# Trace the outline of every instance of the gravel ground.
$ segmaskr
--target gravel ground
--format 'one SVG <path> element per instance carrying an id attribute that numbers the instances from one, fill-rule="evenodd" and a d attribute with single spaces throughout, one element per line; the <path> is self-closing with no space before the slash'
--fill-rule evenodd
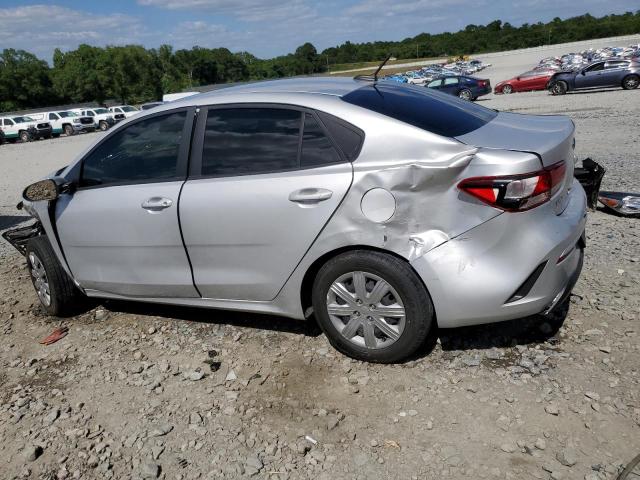
<path id="1" fill-rule="evenodd" d="M 382 366 L 352 361 L 336 353 L 313 324 L 263 316 L 117 302 L 89 306 L 86 312 L 68 320 L 46 318 L 40 311 L 20 255 L 3 246 L 0 253 L 0 478 L 57 478 L 178 479 L 250 477 L 276 479 L 394 478 L 407 479 L 610 479 L 640 451 L 639 325 L 640 299 L 640 247 L 638 221 L 596 211 L 589 214 L 585 266 L 563 326 L 558 333 L 536 318 L 487 326 L 437 332 L 420 357 L 402 365 Z M 542 92 L 487 97 L 479 102 L 487 107 L 526 113 L 568 114 L 577 124 L 577 155 L 592 158 L 607 167 L 604 189 L 640 191 L 638 128 L 640 91 L 608 90 L 554 97 Z M 0 229 L 19 222 L 13 207 L 26 184 L 63 165 L 100 133 L 0 148 Z M 491 59 L 494 66 L 482 73 L 494 83 L 518 73 L 537 61 L 537 55 L 520 54 Z M 45 348 L 37 342 L 61 324 L 69 327 L 68 337 Z"/>

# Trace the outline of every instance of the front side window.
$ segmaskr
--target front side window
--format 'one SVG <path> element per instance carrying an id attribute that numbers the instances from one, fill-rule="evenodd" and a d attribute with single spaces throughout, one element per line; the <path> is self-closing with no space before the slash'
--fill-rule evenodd
<path id="1" fill-rule="evenodd" d="M 8 119 L 4 119 L 4 125 L 7 126 L 12 126 L 14 124 L 12 120 Z"/>
<path id="2" fill-rule="evenodd" d="M 96 115 L 91 111 L 87 111 L 82 114 L 86 114 L 86 116 L 93 117 Z"/>
<path id="3" fill-rule="evenodd" d="M 271 108 L 225 108 L 221 109 L 210 109 L 207 116 L 202 157 L 202 176 L 239 175 L 255 174 L 294 169 L 298 167 L 298 151 L 300 135 L 301 112 L 295 110 Z"/>
<path id="4" fill-rule="evenodd" d="M 441 85 L 442 81 L 443 80 L 439 79 L 431 82 L 427 85 L 430 88 L 435 88 Z"/>
<path id="5" fill-rule="evenodd" d="M 60 118 L 54 113 L 50 113 L 49 116 L 49 120 L 57 120 Z"/>
<path id="6" fill-rule="evenodd" d="M 589 67 L 584 71 L 588 72 L 593 72 L 603 70 L 604 66 L 604 63 L 601 62 L 593 65 Z"/>
<path id="7" fill-rule="evenodd" d="M 149 118 L 132 124 L 110 136 L 87 156 L 83 162 L 81 186 L 91 186 L 130 183 L 146 183 L 156 181 L 166 181 L 176 178 L 178 174 L 178 158 L 186 116 L 186 111 Z"/>

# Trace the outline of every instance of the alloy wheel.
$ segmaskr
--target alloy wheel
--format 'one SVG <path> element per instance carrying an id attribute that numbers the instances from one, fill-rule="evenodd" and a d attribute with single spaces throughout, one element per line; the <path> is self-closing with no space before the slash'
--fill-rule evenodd
<path id="1" fill-rule="evenodd" d="M 633 89 L 637 88 L 640 82 L 640 80 L 636 77 L 630 77 L 625 80 L 625 85 L 627 89 Z"/>
<path id="2" fill-rule="evenodd" d="M 368 272 L 354 271 L 342 275 L 332 283 L 327 294 L 326 305 L 330 320 L 339 333 L 350 342 L 356 345 L 370 349 L 378 349 L 387 347 L 396 342 L 402 335 L 406 321 L 405 308 L 399 295 L 393 287 L 385 280 L 379 276 Z"/>
<path id="3" fill-rule="evenodd" d="M 50 306 L 51 302 L 51 298 L 50 289 L 47 276 L 46 271 L 42 262 L 34 252 L 30 252 L 28 257 L 29 263 L 29 267 L 32 278 L 32 280 L 38 296 L 43 305 Z"/>
<path id="4" fill-rule="evenodd" d="M 502 90 L 503 93 L 506 94 L 510 94 L 512 93 L 512 89 L 511 85 L 505 85 Z"/>
<path id="5" fill-rule="evenodd" d="M 459 94 L 459 98 L 460 98 L 464 100 L 471 100 L 471 98 L 472 96 L 470 91 L 468 90 L 462 90 Z"/>

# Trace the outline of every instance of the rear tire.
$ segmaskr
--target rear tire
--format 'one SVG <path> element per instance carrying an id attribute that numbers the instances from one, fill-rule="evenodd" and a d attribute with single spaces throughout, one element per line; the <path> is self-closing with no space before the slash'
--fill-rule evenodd
<path id="1" fill-rule="evenodd" d="M 26 254 L 28 267 L 34 287 L 43 310 L 50 316 L 64 316 L 72 314 L 79 307 L 84 297 L 80 291 L 76 288 L 72 280 L 63 269 L 54 253 L 46 236 L 40 236 L 30 239 L 27 245 Z"/>
<path id="2" fill-rule="evenodd" d="M 32 141 L 33 139 L 29 132 L 23 130 L 19 132 L 19 136 L 20 140 L 22 143 L 26 143 Z"/>
<path id="3" fill-rule="evenodd" d="M 565 95 L 568 89 L 568 87 L 567 82 L 559 80 L 561 81 L 557 81 L 550 85 L 549 89 L 553 96 L 554 95 Z"/>
<path id="4" fill-rule="evenodd" d="M 504 94 L 509 94 L 513 93 L 513 87 L 510 85 L 505 85 L 504 87 L 503 85 L 502 92 Z"/>
<path id="5" fill-rule="evenodd" d="M 473 96 L 471 91 L 468 89 L 462 89 L 458 94 L 458 96 L 459 98 L 464 100 L 471 101 L 473 100 Z"/>
<path id="6" fill-rule="evenodd" d="M 319 270 L 313 285 L 312 300 L 315 316 L 322 330 L 336 349 L 346 355 L 359 360 L 380 363 L 392 363 L 400 361 L 412 355 L 425 343 L 435 318 L 432 301 L 420 278 L 407 263 L 393 256 L 378 252 L 361 250 L 343 253 L 331 259 Z M 383 309 L 390 315 L 381 314 Z M 330 307 L 333 313 L 329 314 Z"/>
<path id="7" fill-rule="evenodd" d="M 638 88 L 640 84 L 640 77 L 637 75 L 628 75 L 623 79 L 622 84 L 622 88 L 626 90 L 630 90 Z"/>

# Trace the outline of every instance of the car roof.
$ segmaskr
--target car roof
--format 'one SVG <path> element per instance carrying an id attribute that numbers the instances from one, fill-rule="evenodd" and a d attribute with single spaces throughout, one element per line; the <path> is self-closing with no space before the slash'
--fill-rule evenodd
<path id="1" fill-rule="evenodd" d="M 187 99 L 198 97 L 198 100 L 202 100 L 208 97 L 217 97 L 221 95 L 244 93 L 305 93 L 312 94 L 329 95 L 341 97 L 369 83 L 368 81 L 342 77 L 307 77 L 302 78 L 285 79 L 250 83 L 237 86 L 233 86 L 205 93 L 195 96 L 187 97 Z"/>

